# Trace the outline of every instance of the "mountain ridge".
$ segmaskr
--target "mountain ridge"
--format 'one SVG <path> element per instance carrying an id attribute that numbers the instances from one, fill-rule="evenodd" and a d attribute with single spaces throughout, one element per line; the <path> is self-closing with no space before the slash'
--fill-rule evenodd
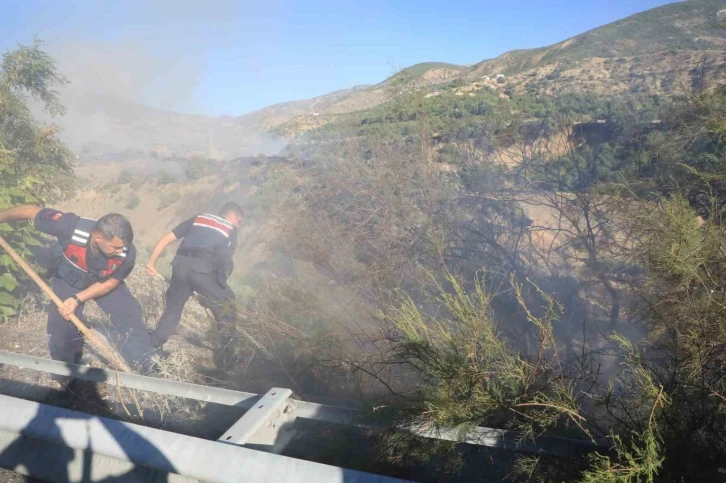
<path id="1" fill-rule="evenodd" d="M 701 52 L 726 51 L 725 31 L 713 19 L 726 17 L 726 5 L 716 0 L 689 0 L 685 2 L 677 2 L 647 10 L 590 30 L 545 47 L 510 50 L 496 57 L 484 60 L 467 67 L 443 62 L 425 62 L 411 66 L 373 86 L 362 86 L 354 93 L 339 96 L 322 110 L 308 109 L 304 115 L 321 114 L 343 114 L 363 105 L 367 108 L 374 107 L 388 100 L 393 96 L 384 94 L 401 75 L 410 75 L 412 88 L 436 85 L 459 78 L 470 83 L 487 76 L 505 75 L 511 77 L 550 65 L 565 64 L 565 68 L 576 62 L 597 58 L 626 59 L 642 59 L 646 56 L 668 52 L 672 58 L 678 59 L 681 52 Z M 441 79 L 436 77 L 430 82 L 419 80 L 431 71 L 441 70 L 443 66 L 451 70 L 458 70 L 462 75 Z M 283 103 L 263 109 L 275 108 L 278 121 L 286 116 L 282 113 L 288 103 Z M 296 101 L 296 108 L 302 107 L 306 101 Z M 617 85 L 612 88 L 617 92 L 624 89 Z M 722 70 L 724 62 L 720 62 L 717 70 Z M 275 122 L 267 126 L 274 127 L 281 123 Z M 318 96 L 317 101 L 327 96 Z M 349 98 L 355 93 L 356 99 Z M 297 116 L 287 116 L 289 120 Z"/>
<path id="2" fill-rule="evenodd" d="M 317 126 L 341 115 L 371 108 L 387 102 L 401 94 L 416 89 L 460 89 L 463 96 L 467 92 L 462 86 L 476 89 L 487 86 L 509 96 L 525 93 L 546 94 L 566 90 L 619 94 L 626 93 L 670 94 L 693 82 L 691 72 L 701 63 L 705 65 L 701 76 L 710 85 L 726 82 L 726 32 L 718 24 L 718 19 L 726 19 L 726 5 L 715 0 L 690 0 L 669 4 L 632 15 L 545 47 L 513 50 L 468 66 L 439 62 L 426 62 L 407 67 L 377 84 L 354 86 L 312 98 L 275 104 L 243 115 L 214 117 L 175 113 L 139 105 L 117 109 L 105 102 L 86 102 L 87 110 L 71 113 L 70 120 L 86 126 L 84 142 L 95 140 L 98 136 L 122 140 L 115 148 L 131 145 L 135 147 L 204 152 L 211 156 L 228 157 L 271 153 L 285 141 L 271 136 L 269 132 L 298 118 L 303 129 Z M 69 122 L 60 121 L 67 134 Z M 94 122 L 84 124 L 84 118 L 90 118 Z M 69 142 L 73 147 L 83 143 Z"/>

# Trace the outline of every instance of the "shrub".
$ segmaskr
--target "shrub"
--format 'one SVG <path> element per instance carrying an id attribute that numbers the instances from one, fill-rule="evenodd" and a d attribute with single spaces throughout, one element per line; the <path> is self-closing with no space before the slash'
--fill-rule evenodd
<path id="1" fill-rule="evenodd" d="M 209 162 L 210 161 L 201 156 L 195 155 L 188 160 L 185 170 L 185 175 L 188 180 L 196 180 L 201 178 L 209 174 Z"/>
<path id="2" fill-rule="evenodd" d="M 159 185 L 164 185 L 172 183 L 176 181 L 176 178 L 174 174 L 168 171 L 164 170 L 160 171 L 157 177 L 157 181 Z"/>
<path id="3" fill-rule="evenodd" d="M 128 209 L 134 209 L 139 206 L 140 202 L 140 198 L 134 193 L 135 194 L 131 194 L 127 202 L 125 207 Z"/>
<path id="4" fill-rule="evenodd" d="M 125 169 L 120 172 L 118 180 L 118 184 L 128 184 L 132 181 L 133 177 L 133 175 L 132 171 L 128 169 Z"/>
<path id="5" fill-rule="evenodd" d="M 139 188 L 145 184 L 146 180 L 144 177 L 136 177 L 130 184 L 130 188 L 134 191 L 138 190 Z"/>
<path id="6" fill-rule="evenodd" d="M 172 205 L 178 196 L 176 193 L 166 193 L 162 194 L 157 207 L 157 210 L 160 211 Z"/>

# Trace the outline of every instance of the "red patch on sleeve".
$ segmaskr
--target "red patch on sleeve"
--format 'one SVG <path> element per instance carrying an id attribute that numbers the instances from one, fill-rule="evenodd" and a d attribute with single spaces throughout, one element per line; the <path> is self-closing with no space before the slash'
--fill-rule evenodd
<path id="1" fill-rule="evenodd" d="M 54 221 L 57 221 L 62 215 L 62 213 L 58 212 L 52 216 L 52 220 Z"/>

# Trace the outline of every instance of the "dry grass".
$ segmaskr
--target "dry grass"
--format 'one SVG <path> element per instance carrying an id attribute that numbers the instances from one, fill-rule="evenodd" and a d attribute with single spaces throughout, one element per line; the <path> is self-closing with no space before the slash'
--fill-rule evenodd
<path id="1" fill-rule="evenodd" d="M 204 403 L 109 385 L 99 384 L 97 388 L 103 403 L 119 418 L 156 425 L 165 425 L 180 421 L 184 422 L 195 421 Z M 47 304 L 41 303 L 35 295 L 31 294 L 24 298 L 19 315 L 0 327 L 0 350 L 26 354 L 45 358 L 49 357 L 45 329 L 47 317 Z M 210 351 L 196 346 L 179 337 L 175 337 L 170 345 L 171 353 L 167 359 L 154 358 L 159 369 L 156 377 L 191 383 L 202 384 L 206 381 L 200 371 L 211 364 Z M 4 366 L 0 370 L 0 376 L 4 382 L 0 384 L 0 392 L 20 397 L 44 398 L 43 394 L 53 394 L 56 387 L 49 374 Z M 145 322 L 149 325 L 157 320 L 163 309 L 163 293 L 160 285 L 145 277 L 131 277 L 129 285 L 142 304 Z M 102 337 L 109 336 L 109 319 L 95 303 L 88 303 L 85 318 L 96 334 Z M 185 313 L 186 331 L 204 327 L 206 317 L 202 308 L 195 303 L 190 303 Z M 95 367 L 104 367 L 100 359 L 86 346 L 83 363 Z"/>
<path id="2" fill-rule="evenodd" d="M 175 396 L 164 395 L 146 391 L 141 391 L 119 387 L 109 387 L 109 391 L 114 390 L 121 405 L 126 415 L 130 420 L 152 421 L 162 427 L 168 422 L 179 420 L 187 422 L 200 420 L 199 410 L 207 404 L 201 401 L 190 400 Z M 195 357 L 191 351 L 180 350 L 172 352 L 166 359 L 155 355 L 154 362 L 158 369 L 156 377 L 175 381 L 200 384 L 204 383 L 203 376 L 195 370 Z"/>

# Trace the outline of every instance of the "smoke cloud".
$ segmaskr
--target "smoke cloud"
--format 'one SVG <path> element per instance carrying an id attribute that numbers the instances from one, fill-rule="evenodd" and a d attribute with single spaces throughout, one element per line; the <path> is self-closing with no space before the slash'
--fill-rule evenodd
<path id="1" fill-rule="evenodd" d="M 63 31 L 44 29 L 45 48 L 56 60 L 58 69 L 70 82 L 60 89 L 61 98 L 67 109 L 67 115 L 50 120 L 46 115 L 43 119 L 55 123 L 62 129 L 60 137 L 76 152 L 92 144 L 96 150 L 117 151 L 131 148 L 146 150 L 159 149 L 182 154 L 192 152 L 203 153 L 220 158 L 264 153 L 277 154 L 285 145 L 285 141 L 262 130 L 248 117 L 216 117 L 188 114 L 183 112 L 204 112 L 204 106 L 195 105 L 194 93 L 204 75 L 214 75 L 205 71 L 205 38 L 202 34 L 210 23 L 214 23 L 216 35 L 225 36 L 231 26 L 229 19 L 241 14 L 239 3 L 229 1 L 203 2 L 155 0 L 146 2 L 131 2 L 124 6 L 126 18 L 135 18 L 134 25 L 114 30 L 113 12 L 83 12 L 83 8 L 73 9 Z M 102 38 L 80 38 L 74 31 L 83 31 L 93 21 L 109 25 L 110 32 Z"/>

